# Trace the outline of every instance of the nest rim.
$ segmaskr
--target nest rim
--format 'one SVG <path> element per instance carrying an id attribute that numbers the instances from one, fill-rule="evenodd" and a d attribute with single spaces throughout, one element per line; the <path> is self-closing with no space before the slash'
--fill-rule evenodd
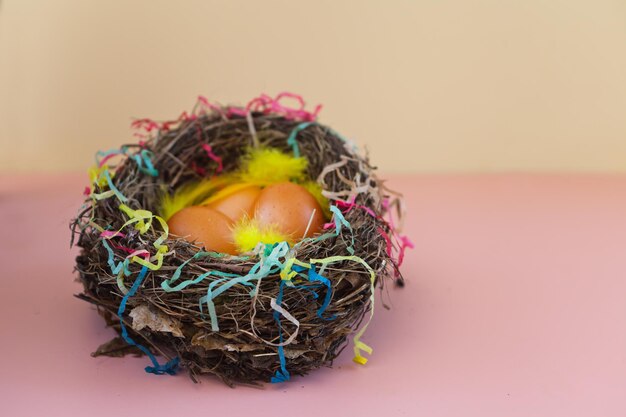
<path id="1" fill-rule="evenodd" d="M 389 191 L 376 176 L 368 160 L 333 130 L 316 122 L 308 122 L 270 113 L 250 112 L 248 117 L 233 115 L 226 117 L 220 112 L 208 112 L 189 120 L 184 120 L 172 129 L 160 129 L 141 146 L 127 145 L 130 155 L 115 168 L 115 175 L 111 182 L 127 200 L 126 205 L 154 211 L 156 199 L 164 189 L 168 192 L 222 166 L 222 173 L 234 170 L 247 146 L 268 146 L 291 152 L 295 148 L 286 141 L 295 129 L 309 123 L 297 132 L 297 148 L 309 161 L 309 176 L 336 196 L 351 196 L 346 182 L 355 181 L 370 191 L 354 195 L 354 208 L 343 213 L 352 230 L 344 229 L 335 237 L 316 242 L 308 241 L 289 249 L 292 256 L 306 260 L 342 256 L 357 256 L 370 265 L 375 275 L 375 282 L 370 282 L 367 269 L 345 259 L 336 265 L 325 265 L 325 276 L 331 283 L 328 289 L 331 300 L 323 314 L 318 315 L 321 299 L 327 295 L 318 284 L 303 280 L 297 282 L 298 288 L 283 287 L 279 272 L 274 271 L 256 283 L 256 296 L 253 303 L 245 297 L 250 289 L 247 285 L 233 285 L 216 306 L 220 330 L 215 332 L 202 312 L 192 308 L 215 280 L 207 279 L 173 294 L 162 291 L 161 283 L 185 262 L 194 258 L 201 248 L 180 239 L 167 239 L 163 242 L 171 254 L 165 258 L 160 269 L 148 272 L 144 282 L 128 304 L 133 310 L 145 304 L 156 316 L 163 315 L 178 322 L 183 338 L 149 328 L 135 329 L 129 317 L 121 318 L 131 336 L 150 347 L 151 351 L 168 359 L 177 358 L 195 382 L 201 374 L 214 374 L 228 384 L 255 384 L 269 380 L 284 371 L 276 345 L 295 331 L 292 323 L 284 319 L 277 327 L 271 303 L 282 291 L 284 307 L 299 321 L 299 336 L 282 350 L 288 372 L 301 376 L 321 366 L 330 366 L 348 344 L 348 336 L 354 334 L 373 307 L 373 284 L 382 288 L 386 280 L 399 275 L 397 260 L 388 250 L 389 241 L 381 235 L 394 233 L 393 226 L 382 218 L 388 208 L 382 203 Z M 111 270 L 107 250 L 103 247 L 101 233 L 90 224 L 105 224 L 114 231 L 127 221 L 114 198 L 96 200 L 90 196 L 86 201 L 87 206 L 75 219 L 72 226 L 81 248 L 76 267 L 84 290 L 78 297 L 95 305 L 108 324 L 121 334 L 120 318 L 117 313 L 123 295 Z M 181 278 L 189 279 L 210 270 L 236 274 L 245 274 L 259 262 L 258 258 L 208 256 L 189 263 Z M 150 244 L 159 238 L 158 233 L 148 229 L 145 234 L 132 230 L 113 247 L 113 260 L 121 261 L 125 255 L 121 247 L 154 252 Z M 139 353 L 132 347 L 125 347 L 114 340 L 110 346 L 96 350 L 95 355 Z M 159 172 L 157 178 L 146 174 L 135 156 L 147 150 L 152 157 L 151 162 Z M 220 163 L 201 150 L 207 144 L 214 154 L 219 153 Z M 94 185 L 92 194 L 109 190 L 106 185 Z M 127 266 L 133 278 L 139 271 L 139 264 Z M 326 167 L 338 165 L 333 171 Z"/>

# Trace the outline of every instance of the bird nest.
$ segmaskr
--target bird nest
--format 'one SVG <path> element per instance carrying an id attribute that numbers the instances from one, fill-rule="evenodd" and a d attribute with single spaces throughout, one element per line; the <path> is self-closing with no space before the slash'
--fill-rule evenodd
<path id="1" fill-rule="evenodd" d="M 172 374 L 183 367 L 195 382 L 200 374 L 214 374 L 230 385 L 236 383 L 255 384 L 262 381 L 280 382 L 323 366 L 329 366 L 353 338 L 355 361 L 364 364 L 372 350 L 361 339 L 374 310 L 375 288 L 390 282 L 403 283 L 398 267 L 408 240 L 398 234 L 392 219 L 400 221 L 401 200 L 376 177 L 367 157 L 361 156 L 353 145 L 333 130 L 315 121 L 317 112 L 309 113 L 298 96 L 282 95 L 274 99 L 263 95 L 242 108 L 213 105 L 201 97 L 192 113 L 184 113 L 177 120 L 162 123 L 144 119 L 133 122 L 142 141 L 111 151 L 98 153 L 96 165 L 90 171 L 92 185 L 85 190 L 86 202 L 72 225 L 72 239 L 81 249 L 76 266 L 85 291 L 76 296 L 91 303 L 120 336 L 99 347 L 93 355 L 122 356 L 128 354 L 148 355 L 152 363 L 145 371 L 157 374 Z M 166 222 L 159 215 L 161 197 L 199 179 L 223 175 L 238 169 L 246 149 L 267 146 L 307 158 L 307 176 L 320 185 L 333 213 L 321 234 L 290 245 L 285 242 L 257 246 L 253 252 L 236 256 L 211 252 L 168 234 Z M 285 99 L 296 100 L 296 107 L 284 106 Z"/>

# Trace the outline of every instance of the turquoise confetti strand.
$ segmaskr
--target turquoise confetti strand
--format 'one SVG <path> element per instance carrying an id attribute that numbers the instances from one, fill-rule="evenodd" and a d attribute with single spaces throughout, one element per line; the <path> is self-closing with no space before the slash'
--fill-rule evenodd
<path id="1" fill-rule="evenodd" d="M 196 253 L 194 256 L 185 261 L 176 269 L 171 278 L 162 282 L 161 285 L 162 289 L 167 292 L 175 292 L 180 291 L 191 285 L 199 283 L 209 276 L 231 277 L 229 278 L 239 277 L 240 275 L 234 273 L 230 273 L 213 270 L 204 273 L 195 278 L 184 281 L 173 287 L 171 286 L 179 279 L 183 269 L 188 263 L 194 260 L 206 257 L 215 257 L 217 254 L 210 252 L 201 252 Z"/>
<path id="2" fill-rule="evenodd" d="M 193 260 L 195 260 L 209 255 L 209 253 L 200 251 L 196 253 L 190 258 L 185 261 L 176 269 L 171 278 L 162 282 L 161 285 L 162 289 L 167 292 L 172 292 L 179 291 L 194 283 L 200 282 L 201 280 L 196 281 L 197 279 L 185 281 L 172 289 L 171 285 L 178 280 L 181 274 L 184 267 Z"/>
<path id="3" fill-rule="evenodd" d="M 107 157 L 114 155 L 122 154 L 121 150 L 113 148 L 107 151 L 97 151 L 95 155 L 95 161 L 96 165 L 100 166 L 101 161 Z"/>
<path id="4" fill-rule="evenodd" d="M 141 172 L 154 177 L 157 177 L 159 173 L 152 163 L 152 159 L 154 156 L 153 152 L 147 149 L 143 149 L 133 155 L 129 155 L 129 147 L 123 146 L 119 149 L 111 149 L 107 151 L 98 151 L 95 156 L 96 164 L 100 166 L 100 162 L 115 155 L 123 155 L 129 158 L 135 162 Z"/>
<path id="5" fill-rule="evenodd" d="M 250 294 L 254 296 L 254 286 L 253 281 L 259 280 L 279 271 L 283 268 L 283 263 L 278 259 L 284 258 L 289 250 L 289 245 L 285 242 L 281 242 L 274 245 L 270 253 L 264 257 L 250 269 L 249 273 L 243 276 L 238 275 L 229 280 L 222 279 L 211 282 L 207 290 L 207 295 L 200 299 L 201 304 L 206 303 L 211 320 L 212 331 L 217 332 L 219 329 L 215 307 L 213 300 L 224 292 L 231 288 L 235 285 L 240 284 L 253 287 L 253 289 Z M 223 282 L 225 283 L 216 289 L 217 286 Z"/>
<path id="6" fill-rule="evenodd" d="M 102 174 L 105 178 L 110 189 L 120 201 L 124 203 L 127 202 L 127 198 L 115 187 L 108 171 L 109 170 L 104 170 Z"/>
<path id="7" fill-rule="evenodd" d="M 137 164 L 139 170 L 144 173 L 151 176 L 156 177 L 158 176 L 158 170 L 154 166 L 151 159 L 154 155 L 152 152 L 146 149 L 142 149 L 139 153 L 133 155 L 131 159 L 134 159 Z"/>
<path id="8" fill-rule="evenodd" d="M 301 156 L 300 150 L 296 138 L 299 132 L 316 123 L 314 122 L 304 122 L 296 126 L 290 133 L 287 140 L 288 145 L 292 146 L 294 155 L 297 158 Z"/>
<path id="9" fill-rule="evenodd" d="M 331 205 L 329 210 L 334 214 L 336 230 L 336 236 L 339 236 L 341 232 L 341 228 L 340 225 L 346 227 L 350 231 L 351 237 L 351 244 L 347 247 L 347 251 L 352 255 L 354 254 L 354 234 L 351 225 L 345 218 L 337 206 Z"/>
<path id="10" fill-rule="evenodd" d="M 351 225 L 345 218 L 338 207 L 334 205 L 330 205 L 329 209 L 333 214 L 333 218 L 335 225 L 335 231 L 326 233 L 323 234 L 314 238 L 307 238 L 298 243 L 299 244 L 305 241 L 309 241 L 316 242 L 325 240 L 332 237 L 336 237 L 340 235 L 344 226 L 350 231 L 351 235 L 351 244 L 346 248 L 350 255 L 354 255 L 354 234 Z"/>
<path id="11" fill-rule="evenodd" d="M 131 272 L 128 268 L 128 260 L 126 259 L 116 264 L 114 258 L 114 253 L 112 249 L 105 239 L 102 239 L 102 243 L 108 253 L 108 258 L 107 262 L 110 268 L 113 275 L 117 275 L 123 270 L 125 276 L 129 276 Z"/>

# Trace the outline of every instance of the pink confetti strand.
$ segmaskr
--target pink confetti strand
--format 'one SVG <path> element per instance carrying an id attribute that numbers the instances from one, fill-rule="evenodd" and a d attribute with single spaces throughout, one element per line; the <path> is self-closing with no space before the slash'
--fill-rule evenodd
<path id="1" fill-rule="evenodd" d="M 139 119 L 134 120 L 131 124 L 131 128 L 138 130 L 143 130 L 148 133 L 152 132 L 154 130 L 161 130 L 166 131 L 170 130 L 172 126 L 178 124 L 181 120 L 180 116 L 178 119 L 161 122 L 160 123 L 151 119 L 147 118 Z"/>
<path id="2" fill-rule="evenodd" d="M 208 107 L 212 106 L 212 105 L 208 100 L 207 98 L 201 95 L 199 95 L 197 99 L 197 102 L 201 105 Z"/>
<path id="3" fill-rule="evenodd" d="M 157 122 L 151 119 L 147 118 L 142 118 L 144 119 L 138 119 L 134 120 L 131 124 L 131 127 L 138 130 L 142 129 L 149 133 L 153 130 L 159 130 L 159 129 L 161 125 Z"/>
<path id="4" fill-rule="evenodd" d="M 222 116 L 226 116 L 221 106 L 212 103 L 205 97 L 201 95 L 199 95 L 197 101 L 201 108 L 206 114 L 208 108 L 209 111 L 214 111 L 222 115 Z"/>
<path id="5" fill-rule="evenodd" d="M 197 119 L 197 115 L 187 113 L 187 111 L 183 111 L 177 120 L 180 121 L 192 121 Z"/>
<path id="6" fill-rule="evenodd" d="M 109 238 L 118 237 L 124 237 L 126 236 L 124 233 L 116 231 L 112 231 L 104 230 L 106 231 L 102 231 L 100 234 L 101 237 Z"/>
<path id="7" fill-rule="evenodd" d="M 226 117 L 229 118 L 233 116 L 233 115 L 242 117 L 246 117 L 247 113 L 245 109 L 237 107 L 232 106 L 227 108 Z"/>
<path id="8" fill-rule="evenodd" d="M 385 197 L 382 201 L 382 205 L 385 211 L 388 211 L 389 209 L 390 203 L 390 199 L 387 197 Z"/>
<path id="9" fill-rule="evenodd" d="M 125 246 L 115 244 L 115 243 L 111 241 L 111 245 L 116 249 L 121 250 L 127 253 L 131 254 L 135 251 L 134 250 Z"/>
<path id="10" fill-rule="evenodd" d="M 99 163 L 98 165 L 100 168 L 109 160 L 119 155 L 120 155 L 124 154 L 120 151 L 116 151 L 118 152 L 115 152 L 105 156 Z"/>
<path id="11" fill-rule="evenodd" d="M 377 219 L 381 217 L 377 215 L 373 210 L 366 206 L 354 203 L 355 202 L 347 202 L 339 200 L 336 200 L 336 205 L 341 209 L 346 208 L 345 212 L 344 213 L 348 212 L 354 208 L 359 208 L 363 210 L 373 217 Z"/>
<path id="12" fill-rule="evenodd" d="M 223 169 L 223 165 L 222 158 L 216 155 L 215 154 L 212 149 L 210 145 L 206 144 L 202 144 L 202 148 L 207 152 L 208 157 L 217 163 L 218 165 L 216 169 L 216 174 L 217 174 L 221 173 Z"/>
<path id="13" fill-rule="evenodd" d="M 110 241 L 111 246 L 116 249 L 121 250 L 127 253 L 126 259 L 131 258 L 135 256 L 142 256 L 145 260 L 149 260 L 150 258 L 150 252 L 144 249 L 140 250 L 133 249 L 125 246 L 115 244 L 114 241 Z M 118 234 L 124 236 L 122 235 L 124 234 L 120 233 Z M 113 233 L 115 232 L 111 232 L 109 233 Z"/>
<path id="14" fill-rule="evenodd" d="M 398 258 L 397 266 L 399 267 L 402 265 L 404 258 L 405 252 L 407 248 L 413 249 L 415 247 L 414 245 L 407 236 L 402 235 L 398 235 L 398 237 L 401 243 L 399 251 Z"/>
<path id="15" fill-rule="evenodd" d="M 354 203 L 355 198 L 354 197 L 347 201 L 336 200 L 335 204 L 346 213 L 354 208 L 358 208 L 362 209 L 372 216 L 385 222 L 389 225 L 393 238 L 398 242 L 397 247 L 398 247 L 397 266 L 400 267 L 404 260 L 406 249 L 413 249 L 414 245 L 409 238 L 396 232 L 392 214 L 389 211 L 389 219 L 386 221 L 380 216 L 376 214 L 373 210 L 368 207 Z M 378 229 L 386 242 L 386 251 L 389 256 L 393 257 L 393 245 L 391 237 L 381 228 Z M 389 210 L 390 205 L 388 197 L 382 201 L 383 209 Z"/>
<path id="16" fill-rule="evenodd" d="M 206 170 L 202 167 L 198 166 L 195 161 L 192 161 L 191 166 L 191 167 L 198 175 L 203 177 L 206 176 Z"/>
<path id="17" fill-rule="evenodd" d="M 392 257 L 392 248 L 393 246 L 390 238 L 388 234 L 380 227 L 378 229 L 380 233 L 383 237 L 386 243 L 386 252 L 388 256 Z"/>
<path id="18" fill-rule="evenodd" d="M 125 258 L 130 258 L 136 256 L 143 256 L 145 260 L 149 260 L 150 256 L 150 253 L 146 250 L 133 250 L 129 248 L 124 247 L 120 247 L 120 249 L 122 249 L 126 251 L 130 251 L 130 254 Z"/>
<path id="19" fill-rule="evenodd" d="M 415 247 L 412 241 L 405 235 L 401 235 L 395 231 L 395 225 L 392 212 L 389 210 L 391 204 L 389 198 L 385 198 L 382 202 L 383 207 L 389 214 L 389 218 L 388 222 L 392 231 L 394 237 L 399 244 L 398 254 L 397 261 L 397 266 L 400 267 L 404 260 L 406 249 L 412 249 Z"/>
<path id="20" fill-rule="evenodd" d="M 253 99 L 247 104 L 246 109 L 249 112 L 259 112 L 264 114 L 268 114 L 272 113 L 281 115 L 288 119 L 296 120 L 313 121 L 316 119 L 318 114 L 321 109 L 322 105 L 317 105 L 312 113 L 306 110 L 305 109 L 305 102 L 301 96 L 299 95 L 287 92 L 282 92 L 273 98 L 264 93 L 262 95 Z M 299 106 L 300 107 L 291 107 L 281 104 L 281 100 L 286 99 L 284 98 L 296 100 Z"/>
<path id="21" fill-rule="evenodd" d="M 216 112 L 226 118 L 234 116 L 245 117 L 247 113 L 252 111 L 267 114 L 273 113 L 281 115 L 288 119 L 295 120 L 312 121 L 316 120 L 322 106 L 317 104 L 312 112 L 305 110 L 305 102 L 302 96 L 288 92 L 281 92 L 274 98 L 266 94 L 263 94 L 249 101 L 245 108 L 230 106 L 225 108 L 217 104 L 210 102 L 206 97 L 199 95 L 197 99 L 197 104 L 202 112 L 206 113 L 211 112 Z M 194 112 L 190 113 L 183 111 L 177 119 L 161 122 L 148 118 L 135 119 L 131 124 L 132 129 L 141 130 L 149 133 L 155 130 L 169 130 L 174 126 L 183 121 L 192 121 L 197 119 L 198 115 Z M 293 107 L 288 105 L 282 104 L 285 100 L 295 100 L 297 104 Z M 145 137 L 145 135 L 137 132 L 133 134 L 138 137 Z"/>
<path id="22" fill-rule="evenodd" d="M 391 215 L 389 217 L 389 221 L 387 222 L 380 216 L 376 214 L 373 210 L 368 207 L 354 203 L 354 197 L 348 202 L 338 200 L 334 203 L 341 209 L 345 209 L 344 214 L 355 208 L 361 208 L 373 217 L 379 219 L 388 224 L 395 240 L 400 243 L 398 245 L 397 267 L 401 266 L 404 260 L 405 253 L 407 248 L 414 248 L 414 246 L 407 236 L 398 234 L 395 230 L 393 219 Z M 386 251 L 387 255 L 393 258 L 393 245 L 391 237 L 380 227 L 378 229 L 381 235 L 384 239 L 386 243 Z M 383 207 L 388 210 L 389 207 L 389 203 L 387 199 L 383 201 Z"/>

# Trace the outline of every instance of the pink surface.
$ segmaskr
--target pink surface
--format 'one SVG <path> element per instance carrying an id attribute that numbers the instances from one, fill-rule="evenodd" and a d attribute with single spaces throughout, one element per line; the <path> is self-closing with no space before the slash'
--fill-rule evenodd
<path id="1" fill-rule="evenodd" d="M 83 175 L 13 177 L 0 177 L 0 216 L 2 223 L 0 290 L 5 299 L 0 304 L 1 343 L 0 416 L 83 416 L 264 415 L 315 416 L 342 415 L 479 416 L 626 416 L 626 176 L 419 176 L 394 178 L 391 184 L 405 193 L 411 213 L 406 226 L 417 247 L 409 253 L 403 270 L 408 282 L 405 289 L 390 289 L 388 296 L 392 311 L 379 310 L 363 340 L 374 347 L 374 354 L 366 367 L 353 364 L 348 348 L 333 369 L 323 369 L 281 385 L 267 385 L 265 389 L 229 388 L 210 378 L 195 386 L 184 374 L 175 377 L 144 374 L 145 359 L 93 359 L 88 354 L 113 335 L 90 306 L 71 296 L 81 290 L 72 273 L 75 250 L 68 250 L 68 220 L 77 212 L 85 182 Z"/>

